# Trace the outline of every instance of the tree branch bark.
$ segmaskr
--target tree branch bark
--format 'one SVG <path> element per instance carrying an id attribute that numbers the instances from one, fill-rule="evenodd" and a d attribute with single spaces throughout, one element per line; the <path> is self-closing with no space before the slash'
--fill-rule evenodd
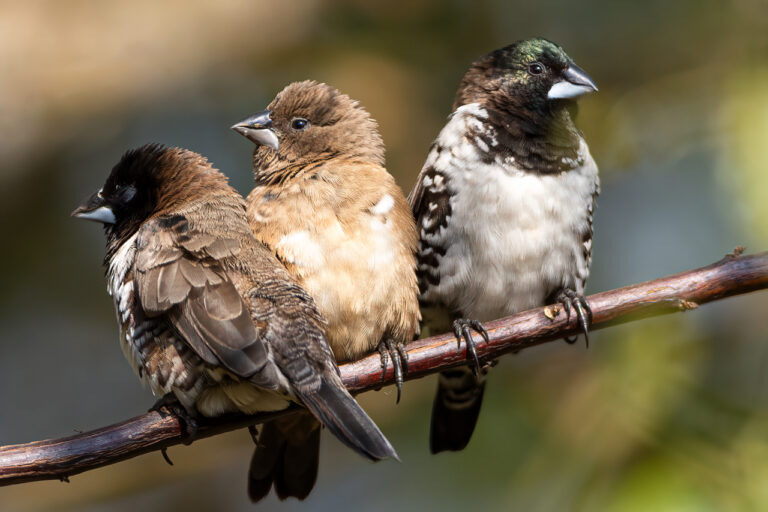
<path id="1" fill-rule="evenodd" d="M 113 425 L 69 437 L 0 447 L 0 486 L 30 481 L 53 479 L 67 480 L 69 476 L 183 442 L 183 430 L 178 419 L 171 415 L 163 416 L 157 412 L 150 412 Z M 701 304 L 761 289 L 768 288 L 768 252 L 741 257 L 742 247 L 709 266 L 638 284 L 596 294 L 587 298 L 593 312 L 592 331 L 644 317 L 694 309 Z M 474 339 L 479 357 L 487 361 L 507 353 L 576 334 L 578 330 L 575 314 L 568 319 L 560 306 L 555 305 L 524 312 L 484 324 L 491 339 L 487 345 L 477 334 Z M 416 379 L 467 362 L 464 344 L 459 350 L 454 334 L 443 334 L 410 343 L 407 347 L 409 358 L 407 380 Z M 382 380 L 379 354 L 372 355 L 340 367 L 344 383 L 352 393 L 360 393 L 393 383 L 394 377 L 391 365 Z M 205 437 L 259 423 L 282 414 L 288 414 L 297 407 L 291 407 L 287 411 L 249 416 L 240 415 L 207 420 L 199 428 L 198 437 Z"/>

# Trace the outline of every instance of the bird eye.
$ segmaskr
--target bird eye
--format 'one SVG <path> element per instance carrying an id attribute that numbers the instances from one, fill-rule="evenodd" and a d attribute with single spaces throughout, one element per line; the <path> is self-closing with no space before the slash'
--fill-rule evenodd
<path id="1" fill-rule="evenodd" d="M 304 130 L 309 127 L 309 123 L 310 124 L 308 120 L 303 118 L 294 118 L 291 122 L 291 128 L 292 128 L 296 130 Z"/>
<path id="2" fill-rule="evenodd" d="M 531 64 L 530 64 L 528 68 L 528 70 L 529 74 L 534 75 L 538 75 L 544 72 L 544 67 L 541 63 L 535 62 Z"/>

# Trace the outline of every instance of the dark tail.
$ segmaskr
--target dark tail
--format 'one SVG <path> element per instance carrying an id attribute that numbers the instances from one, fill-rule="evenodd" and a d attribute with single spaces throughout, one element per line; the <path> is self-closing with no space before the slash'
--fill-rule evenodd
<path id="1" fill-rule="evenodd" d="M 298 395 L 305 405 L 324 426 L 342 442 L 361 455 L 373 461 L 377 461 L 390 457 L 399 460 L 396 452 L 389 442 L 379 429 L 342 385 L 340 381 L 335 385 L 324 379 L 320 388 L 316 393 Z"/>
<path id="2" fill-rule="evenodd" d="M 461 367 L 440 373 L 438 388 L 433 404 L 430 439 L 430 449 L 433 454 L 443 451 L 460 451 L 466 447 L 473 433 L 481 408 L 485 384 L 484 376 L 476 377 L 469 367 Z"/>
<path id="3" fill-rule="evenodd" d="M 277 495 L 280 501 L 292 496 L 302 501 L 309 495 L 317 479 L 319 456 L 320 426 L 312 416 L 304 413 L 300 413 L 266 423 L 262 426 L 257 447 L 251 461 L 248 477 L 248 493 L 251 500 L 256 503 L 268 494 L 273 484 Z"/>

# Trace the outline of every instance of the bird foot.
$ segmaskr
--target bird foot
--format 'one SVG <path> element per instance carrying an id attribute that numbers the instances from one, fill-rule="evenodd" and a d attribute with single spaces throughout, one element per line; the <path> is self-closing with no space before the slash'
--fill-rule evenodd
<path id="1" fill-rule="evenodd" d="M 382 381 L 384 380 L 386 373 L 388 362 L 391 358 L 395 376 L 395 382 L 397 390 L 397 395 L 396 404 L 400 401 L 403 382 L 403 376 L 408 370 L 408 354 L 402 342 L 397 342 L 390 338 L 385 338 L 379 343 L 378 348 L 381 360 L 382 376 Z"/>
<path id="2" fill-rule="evenodd" d="M 470 362 L 470 365 L 476 378 L 483 369 L 476 351 L 476 346 L 472 338 L 471 329 L 479 333 L 487 345 L 489 342 L 489 336 L 486 330 L 479 321 L 463 318 L 459 318 L 453 322 L 453 327 L 454 333 L 457 339 L 458 346 L 460 349 L 462 338 L 465 342 L 467 347 L 467 358 Z"/>
<path id="3" fill-rule="evenodd" d="M 198 424 L 197 418 L 186 410 L 173 393 L 168 393 L 155 402 L 148 412 L 157 411 L 163 418 L 170 415 L 175 417 L 179 420 L 184 439 L 182 444 L 189 445 L 197 438 Z"/>
<path id="4" fill-rule="evenodd" d="M 589 347 L 588 327 L 592 320 L 592 311 L 585 297 L 570 289 L 565 288 L 556 295 L 556 300 L 561 303 L 566 314 L 567 320 L 570 320 L 572 308 L 576 312 L 580 326 L 585 337 L 586 346 Z M 567 343 L 572 344 L 576 342 L 577 336 L 563 338 Z"/>

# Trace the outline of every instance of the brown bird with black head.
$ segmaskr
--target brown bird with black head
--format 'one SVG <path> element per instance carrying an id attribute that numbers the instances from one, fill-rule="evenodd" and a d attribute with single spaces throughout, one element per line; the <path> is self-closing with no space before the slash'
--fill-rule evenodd
<path id="1" fill-rule="evenodd" d="M 108 292 L 114 299 L 124 353 L 141 379 L 148 384 L 155 395 L 176 398 L 189 417 L 212 417 L 239 411 L 245 413 L 281 410 L 293 403 L 303 405 L 342 442 L 372 461 L 397 456 L 388 441 L 346 390 L 324 335 L 324 322 L 312 299 L 296 282 L 265 246 L 255 239 L 246 221 L 244 200 L 205 158 L 190 151 L 151 144 L 126 153 L 113 169 L 104 186 L 72 214 L 76 217 L 103 222 L 107 237 L 107 252 L 104 262 L 107 269 Z M 271 445 L 261 450 L 283 450 L 272 456 L 287 463 L 270 467 L 278 496 L 306 496 L 300 494 L 315 483 L 316 472 L 300 470 L 313 464 L 296 456 L 290 445 Z M 301 444 L 319 442 L 319 428 L 302 430 Z M 305 421 L 287 416 L 282 424 Z"/>
<path id="2" fill-rule="evenodd" d="M 389 359 L 394 367 L 399 400 L 403 374 L 407 369 L 407 355 L 402 347 L 418 333 L 420 319 L 415 255 L 417 235 L 413 218 L 404 195 L 384 166 L 384 147 L 375 122 L 357 102 L 326 84 L 306 81 L 290 84 L 279 93 L 266 109 L 231 127 L 257 145 L 252 156 L 256 186 L 247 198 L 248 219 L 256 238 L 266 244 L 312 296 L 328 323 L 327 338 L 338 362 L 353 360 L 378 348 L 382 358 L 382 372 L 386 372 Z"/>

